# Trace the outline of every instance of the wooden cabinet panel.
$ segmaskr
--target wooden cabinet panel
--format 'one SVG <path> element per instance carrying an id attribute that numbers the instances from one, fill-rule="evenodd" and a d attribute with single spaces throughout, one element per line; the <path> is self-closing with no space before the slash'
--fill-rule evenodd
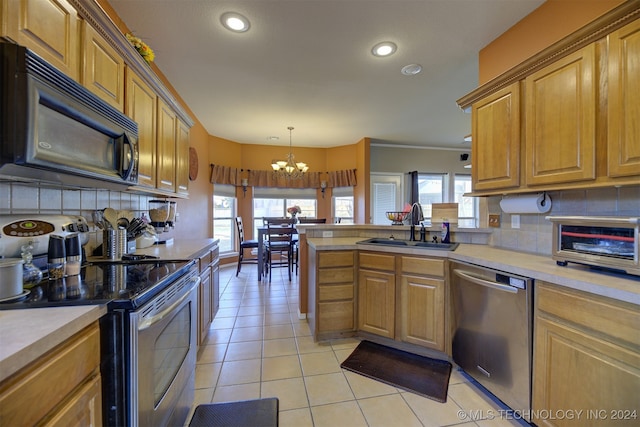
<path id="1" fill-rule="evenodd" d="M 395 271 L 395 255 L 390 255 L 378 253 L 360 252 L 359 255 L 359 268 L 363 269 L 367 269 L 389 271 Z"/>
<path id="2" fill-rule="evenodd" d="M 190 141 L 189 137 L 190 129 L 187 125 L 180 120 L 177 120 L 176 154 L 176 169 L 175 167 L 176 176 L 175 180 L 177 193 L 188 195 L 189 177 L 189 145 Z"/>
<path id="3" fill-rule="evenodd" d="M 536 285 L 533 400 L 533 413 L 556 413 L 556 411 L 583 410 L 583 416 L 578 419 L 555 418 L 533 419 L 538 426 L 598 426 L 605 425 L 636 426 L 639 420 L 637 392 L 640 388 L 640 334 L 640 311 L 638 306 L 551 285 L 540 281 Z"/>
<path id="4" fill-rule="evenodd" d="M 640 29 L 640 19 L 609 35 L 608 66 L 608 101 L 607 105 L 608 129 L 608 170 L 607 175 L 611 177 L 634 176 L 640 175 Z"/>
<path id="5" fill-rule="evenodd" d="M 91 91 L 119 111 L 124 112 L 125 78 L 125 64 L 123 59 L 111 45 L 104 40 L 100 34 L 85 21 L 82 24 L 84 38 L 83 61 L 82 84 Z"/>
<path id="6" fill-rule="evenodd" d="M 349 267 L 341 267 L 329 269 L 323 269 L 318 271 L 318 284 L 322 284 L 341 283 L 345 282 L 348 283 L 353 283 L 354 279 L 354 271 L 353 266 Z"/>
<path id="7" fill-rule="evenodd" d="M 554 184 L 595 179 L 596 93 L 597 84 L 595 44 L 591 44 L 530 75 L 525 79 L 526 91 L 526 159 L 525 168 L 527 185 Z"/>
<path id="8" fill-rule="evenodd" d="M 82 424 L 81 419 L 86 417 L 95 419 L 95 425 L 102 426 L 101 409 L 100 393 L 93 386 L 85 387 L 87 383 L 100 381 L 100 332 L 97 322 L 78 333 L 44 356 L 15 374 L 0 385 L 0 419 L 3 425 L 34 425 L 52 420 L 52 425 L 59 425 L 73 418 L 74 423 Z M 72 401 L 76 402 L 74 409 L 67 408 Z M 60 419 L 60 424 L 54 421 Z"/>
<path id="9" fill-rule="evenodd" d="M 207 332 L 211 323 L 212 315 L 211 316 L 212 310 L 211 304 L 212 298 L 211 292 L 212 288 L 211 283 L 211 267 L 208 265 L 200 275 L 201 280 L 198 292 L 198 344 L 202 345 L 207 336 Z"/>
<path id="10" fill-rule="evenodd" d="M 348 335 L 352 335 L 355 330 L 355 280 L 354 265 L 355 255 L 354 251 L 322 251 L 316 253 L 315 263 L 316 267 L 309 275 L 309 284 L 315 288 L 309 295 L 316 294 L 310 301 L 310 323 L 315 339 L 321 339 Z"/>
<path id="11" fill-rule="evenodd" d="M 156 188 L 172 192 L 176 191 L 175 172 L 176 144 L 177 128 L 176 113 L 164 102 L 158 98 L 157 149 L 157 177 Z"/>
<path id="12" fill-rule="evenodd" d="M 125 113 L 138 124 L 138 142 L 139 156 L 138 185 L 152 188 L 156 188 L 156 129 L 157 107 L 157 96 L 141 78 L 134 73 L 131 69 L 126 69 L 126 100 Z"/>
<path id="13" fill-rule="evenodd" d="M 402 274 L 400 286 L 400 311 L 399 315 L 400 329 L 400 340 L 445 352 L 445 284 L 442 280 Z"/>
<path id="14" fill-rule="evenodd" d="M 318 303 L 318 317 L 319 321 L 318 328 L 318 334 L 345 331 L 351 331 L 355 329 L 354 320 L 354 306 L 353 301 L 349 300 L 347 301 L 325 302 Z"/>
<path id="15" fill-rule="evenodd" d="M 472 110 L 472 181 L 474 190 L 483 190 L 516 187 L 520 185 L 520 143 L 521 139 L 520 114 L 520 83 L 517 82 L 501 90 L 474 104 Z"/>
<path id="16" fill-rule="evenodd" d="M 401 272 L 404 273 L 444 277 L 445 271 L 445 260 L 441 259 L 435 259 L 420 257 L 401 256 Z"/>
<path id="17" fill-rule="evenodd" d="M 318 287 L 318 301 L 323 302 L 334 300 L 343 300 L 347 299 L 352 300 L 354 297 L 354 287 L 352 283 L 351 284 L 335 285 L 322 285 Z"/>
<path id="18" fill-rule="evenodd" d="M 395 273 L 366 270 L 360 269 L 358 277 L 358 329 L 367 332 L 390 338 L 395 338 Z"/>
<path id="19" fill-rule="evenodd" d="M 6 25 L 6 35 L 18 44 L 27 47 L 32 50 L 72 79 L 79 81 L 80 61 L 80 44 L 78 34 L 79 17 L 77 12 L 73 6 L 65 0 L 12 0 L 7 2 L 6 9 L 7 16 Z"/>
<path id="20" fill-rule="evenodd" d="M 337 267 L 352 267 L 354 264 L 354 255 L 353 251 L 329 251 L 325 252 L 319 252 L 318 257 L 317 268 Z"/>
<path id="21" fill-rule="evenodd" d="M 101 377 L 97 375 L 79 389 L 52 418 L 47 420 L 43 425 L 49 427 L 71 427 L 102 426 L 102 408 Z"/>

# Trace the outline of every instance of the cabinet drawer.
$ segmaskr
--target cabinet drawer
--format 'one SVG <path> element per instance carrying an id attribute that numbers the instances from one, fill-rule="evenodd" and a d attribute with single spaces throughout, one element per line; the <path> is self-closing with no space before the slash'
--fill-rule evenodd
<path id="1" fill-rule="evenodd" d="M 7 380 L 0 387 L 0 417 L 3 425 L 34 425 L 51 411 L 89 377 L 98 374 L 98 368 L 100 364 L 100 335 L 97 321 L 40 359 L 29 365 Z"/>
<path id="2" fill-rule="evenodd" d="M 333 267 L 354 266 L 354 260 L 353 251 L 337 251 L 335 252 L 318 252 L 318 268 Z"/>
<path id="3" fill-rule="evenodd" d="M 439 259 L 430 259 L 402 256 L 402 273 L 409 273 L 419 275 L 424 275 L 444 277 L 445 267 L 445 260 Z"/>
<path id="4" fill-rule="evenodd" d="M 640 311 L 636 305 L 631 304 L 581 292 L 568 290 L 538 282 L 536 288 L 537 297 L 536 302 L 537 311 L 542 311 L 590 329 L 636 346 L 640 346 L 640 335 L 638 331 L 640 327 Z"/>
<path id="5" fill-rule="evenodd" d="M 318 284 L 343 283 L 354 283 L 354 267 L 342 267 L 340 268 L 330 268 L 322 269 L 318 271 Z"/>
<path id="6" fill-rule="evenodd" d="M 318 286 L 318 300 L 321 302 L 326 301 L 339 300 L 354 299 L 354 288 L 353 284 L 346 284 L 342 285 L 338 285 Z"/>
<path id="7" fill-rule="evenodd" d="M 202 274 L 205 269 L 212 264 L 214 257 L 213 251 L 208 251 L 207 253 L 199 258 L 199 270 L 201 274 Z"/>
<path id="8" fill-rule="evenodd" d="M 391 271 L 395 271 L 395 255 L 389 255 L 374 253 L 361 252 L 359 255 L 359 267 L 364 268 L 378 270 Z"/>
<path id="9" fill-rule="evenodd" d="M 331 331 L 354 330 L 355 326 L 354 317 L 354 305 L 353 301 L 346 301 L 342 302 L 318 303 L 318 326 L 319 332 Z"/>

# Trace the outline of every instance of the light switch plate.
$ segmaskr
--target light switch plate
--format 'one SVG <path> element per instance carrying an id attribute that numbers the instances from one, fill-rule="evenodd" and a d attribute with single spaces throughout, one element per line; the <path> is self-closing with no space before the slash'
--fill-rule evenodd
<path id="1" fill-rule="evenodd" d="M 511 216 L 511 228 L 515 229 L 519 229 L 520 227 L 520 215 L 515 214 Z"/>
<path id="2" fill-rule="evenodd" d="M 489 214 L 489 224 L 488 222 L 489 227 L 500 227 L 500 214 Z"/>

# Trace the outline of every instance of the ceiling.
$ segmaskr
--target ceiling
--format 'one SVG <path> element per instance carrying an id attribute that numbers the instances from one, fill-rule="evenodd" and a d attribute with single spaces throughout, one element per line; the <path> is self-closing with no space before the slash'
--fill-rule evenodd
<path id="1" fill-rule="evenodd" d="M 246 144 L 289 145 L 289 126 L 293 126 L 293 147 L 329 147 L 353 144 L 365 137 L 371 138 L 373 143 L 461 149 L 470 147 L 462 139 L 471 132 L 470 115 L 461 111 L 455 101 L 478 87 L 478 51 L 540 5 L 542 0 L 129 0 L 108 0 L 132 33 L 144 40 L 155 51 L 155 62 L 211 135 Z M 249 19 L 251 26 L 248 32 L 234 34 L 220 24 L 220 15 L 230 11 L 240 13 Z M 383 58 L 373 56 L 370 49 L 380 41 L 393 41 L 398 47 L 394 55 Z M 415 63 L 422 65 L 422 72 L 412 77 L 401 74 L 402 66 Z"/>

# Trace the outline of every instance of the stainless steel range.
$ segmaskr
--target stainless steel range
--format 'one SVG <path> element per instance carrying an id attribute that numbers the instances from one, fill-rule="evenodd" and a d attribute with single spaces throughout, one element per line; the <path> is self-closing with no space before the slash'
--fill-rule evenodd
<path id="1" fill-rule="evenodd" d="M 168 260 L 144 259 L 127 261 L 94 261 L 83 266 L 79 275 L 55 280 L 45 280 L 30 289 L 28 294 L 0 304 L 0 310 L 92 304 L 106 304 L 109 312 L 100 320 L 101 338 L 101 365 L 104 426 L 161 426 L 184 425 L 194 397 L 196 353 L 197 303 L 197 288 L 200 280 L 195 260 Z M 85 228 L 85 219 L 57 217 L 17 218 L 0 217 L 3 233 L 0 237 L 0 256 L 15 256 L 15 249 L 27 241 L 38 241 L 37 247 L 44 248 L 49 234 L 62 234 Z M 13 233 L 17 228 L 23 231 Z"/>

